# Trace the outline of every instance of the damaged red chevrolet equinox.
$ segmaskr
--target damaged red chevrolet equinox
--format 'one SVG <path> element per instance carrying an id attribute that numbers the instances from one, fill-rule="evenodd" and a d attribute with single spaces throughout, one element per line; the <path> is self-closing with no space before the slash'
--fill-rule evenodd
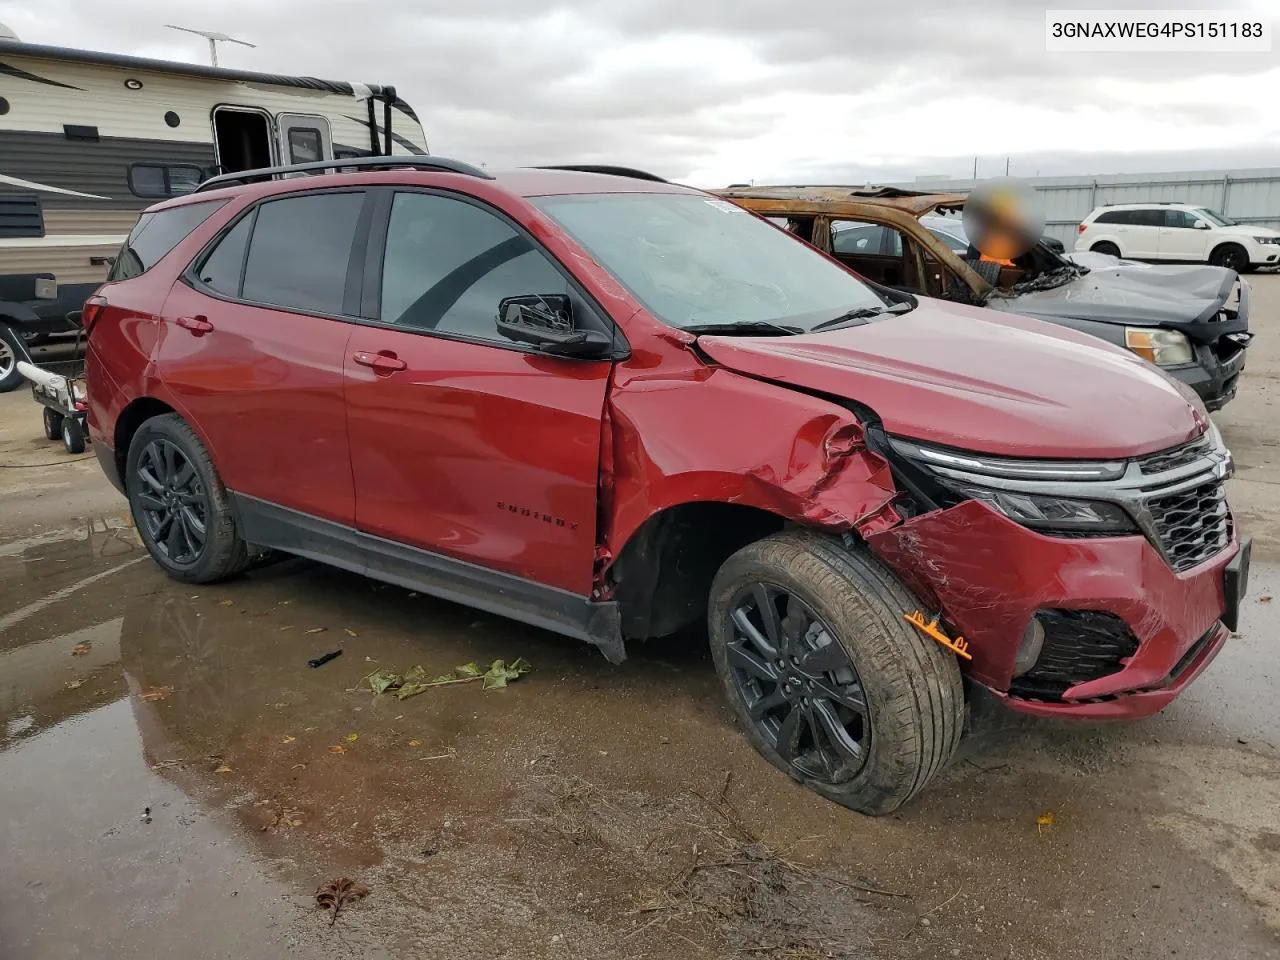
<path id="1" fill-rule="evenodd" d="M 1057 717 L 1139 717 L 1162 709 L 1203 670 L 1229 638 L 1245 587 L 1248 555 L 1223 495 L 1232 459 L 1196 397 L 1140 358 L 1059 326 L 893 291 L 868 282 L 793 236 L 727 201 L 624 168 L 528 168 L 498 175 L 439 157 L 339 161 L 220 177 L 142 214 L 105 284 L 87 304 L 89 429 L 104 471 L 125 494 L 151 557 L 174 579 L 201 583 L 230 577 L 270 550 L 307 557 L 585 639 L 619 662 L 627 644 L 705 623 L 724 692 L 752 744 L 774 765 L 828 798 L 869 814 L 891 812 L 923 788 L 955 751 L 972 687 L 986 687 L 1015 710 Z"/>

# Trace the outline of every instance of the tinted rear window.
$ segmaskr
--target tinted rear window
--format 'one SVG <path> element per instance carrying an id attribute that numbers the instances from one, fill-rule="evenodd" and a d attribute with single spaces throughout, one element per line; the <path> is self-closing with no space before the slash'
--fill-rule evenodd
<path id="1" fill-rule="evenodd" d="M 140 275 L 156 264 L 188 235 L 224 204 L 227 200 L 212 200 L 143 214 L 131 232 L 120 252 L 109 276 L 109 280 L 124 280 Z"/>
<path id="2" fill-rule="evenodd" d="M 1132 222 L 1129 217 L 1130 211 L 1114 210 L 1103 212 L 1096 217 L 1094 223 L 1114 223 L 1119 224 Z"/>
<path id="3" fill-rule="evenodd" d="M 347 269 L 358 219 L 365 195 L 362 191 L 306 195 L 265 202 L 258 209 L 242 285 L 242 297 L 247 300 L 313 313 L 336 315 L 342 313 Z"/>
<path id="4" fill-rule="evenodd" d="M 251 214 L 240 219 L 236 224 L 217 244 L 198 269 L 199 280 L 215 291 L 229 297 L 238 297 L 240 293 L 240 282 L 245 260 L 245 252 L 254 218 Z"/>

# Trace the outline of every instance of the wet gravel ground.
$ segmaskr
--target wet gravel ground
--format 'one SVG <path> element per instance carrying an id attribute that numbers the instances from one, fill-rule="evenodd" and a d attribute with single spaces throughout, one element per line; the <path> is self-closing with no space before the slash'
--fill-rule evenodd
<path id="1" fill-rule="evenodd" d="M 1252 587 L 1240 633 L 1192 689 L 1158 718 L 1126 725 L 1063 725 L 983 711 L 959 758 L 921 799 L 894 816 L 871 820 L 798 789 L 756 756 L 734 729 L 704 648 L 692 637 L 639 647 L 621 668 L 557 636 L 299 560 L 275 563 L 232 583 L 195 589 L 168 581 L 150 564 L 93 459 L 77 463 L 40 436 L 38 410 L 24 394 L 0 395 L 0 958 L 8 960 L 85 957 L 496 957 L 1057 958 L 1280 957 L 1280 723 L 1275 595 L 1280 588 L 1280 500 L 1273 407 L 1280 368 L 1280 276 L 1255 279 L 1255 342 L 1239 399 L 1216 417 L 1240 464 L 1231 499 L 1245 528 L 1257 536 Z M 356 688 L 377 667 L 445 673 L 456 664 L 520 656 L 535 669 L 505 690 L 482 692 L 476 683 L 442 687 L 404 701 Z M 329 922 L 312 897 L 321 882 L 350 876 L 371 890 Z M 315 670 L 306 661 L 341 646 L 344 655 Z"/>

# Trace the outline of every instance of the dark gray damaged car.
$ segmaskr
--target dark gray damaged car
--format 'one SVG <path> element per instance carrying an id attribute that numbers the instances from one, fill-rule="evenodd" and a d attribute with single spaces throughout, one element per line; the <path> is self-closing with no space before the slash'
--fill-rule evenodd
<path id="1" fill-rule="evenodd" d="M 1250 340 L 1248 284 L 1229 269 L 1211 266 L 1149 265 L 1094 253 L 1062 254 L 1043 242 L 1009 265 L 985 261 L 968 244 L 958 213 L 966 202 L 963 194 L 930 194 L 890 188 L 871 189 L 842 186 L 787 186 L 779 187 L 732 187 L 718 194 L 769 219 L 845 263 L 870 280 L 909 293 L 950 299 L 1057 323 L 1090 334 L 1137 353 L 1191 388 L 1212 412 L 1234 398 Z"/>

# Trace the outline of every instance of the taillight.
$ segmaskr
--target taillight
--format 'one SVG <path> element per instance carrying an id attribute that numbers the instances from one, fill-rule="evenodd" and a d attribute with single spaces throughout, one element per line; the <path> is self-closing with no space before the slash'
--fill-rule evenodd
<path id="1" fill-rule="evenodd" d="M 85 301 L 81 313 L 81 325 L 87 334 L 104 312 L 108 302 L 103 296 L 92 296 Z"/>
<path id="2" fill-rule="evenodd" d="M 1078 232 L 1081 233 L 1085 232 L 1088 224 L 1082 223 L 1078 227 Z"/>

